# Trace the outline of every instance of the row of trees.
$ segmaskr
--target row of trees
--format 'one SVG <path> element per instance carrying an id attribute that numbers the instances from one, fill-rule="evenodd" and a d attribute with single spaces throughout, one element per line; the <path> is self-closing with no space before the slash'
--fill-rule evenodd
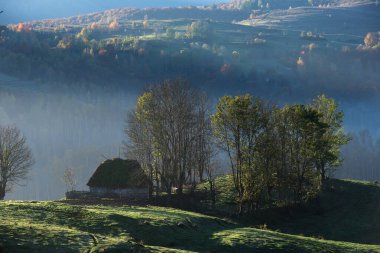
<path id="1" fill-rule="evenodd" d="M 330 172 L 340 164 L 340 147 L 350 140 L 342 129 L 343 113 L 339 111 L 334 100 L 320 95 L 309 105 L 289 105 L 279 107 L 247 94 L 235 97 L 227 96 L 220 98 L 215 113 L 211 115 L 206 96 L 192 88 L 186 80 L 177 79 L 172 81 L 166 81 L 150 88 L 138 98 L 136 106 L 129 114 L 125 131 L 128 137 L 126 144 L 128 155 L 137 158 L 150 178 L 152 195 L 154 186 L 170 194 L 173 187 L 178 188 L 178 193 L 182 194 L 184 186 L 190 185 L 194 188 L 197 182 L 212 178 L 213 166 L 217 147 L 221 148 L 228 156 L 240 207 L 240 212 L 247 212 L 276 205 L 299 204 L 316 196 Z"/>

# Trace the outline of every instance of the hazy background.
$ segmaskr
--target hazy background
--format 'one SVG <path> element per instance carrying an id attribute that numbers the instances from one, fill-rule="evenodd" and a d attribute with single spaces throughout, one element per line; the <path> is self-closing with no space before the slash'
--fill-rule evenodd
<path id="1" fill-rule="evenodd" d="M 28 181 L 22 182 L 25 186 L 16 186 L 13 192 L 6 195 L 6 199 L 55 199 L 64 197 L 66 187 L 62 179 L 64 170 L 71 167 L 75 172 L 79 190 L 88 190 L 86 183 L 99 164 L 106 159 L 123 156 L 122 147 L 122 141 L 126 138 L 123 132 L 126 114 L 135 104 L 139 91 L 130 91 L 126 89 L 94 87 L 54 87 L 37 83 L 23 82 L 0 74 L 0 124 L 14 124 L 26 135 L 28 144 L 32 150 L 36 162 L 31 171 Z M 380 180 L 377 166 L 380 155 L 380 142 L 373 138 L 378 134 L 379 119 L 378 114 L 380 110 L 379 103 L 356 102 L 348 99 L 338 99 L 345 113 L 345 130 L 356 134 L 353 143 L 344 149 L 345 161 L 345 169 L 337 176 L 373 180 Z M 223 91 L 207 90 L 208 95 L 214 105 Z M 364 167 L 373 169 L 372 175 L 359 169 Z M 240 92 L 232 90 L 224 94 L 236 94 Z M 144 83 L 135 83 L 141 86 L 141 92 L 144 87 Z M 309 98 L 300 98 L 299 101 L 307 101 Z M 273 102 L 283 103 L 287 100 Z"/>

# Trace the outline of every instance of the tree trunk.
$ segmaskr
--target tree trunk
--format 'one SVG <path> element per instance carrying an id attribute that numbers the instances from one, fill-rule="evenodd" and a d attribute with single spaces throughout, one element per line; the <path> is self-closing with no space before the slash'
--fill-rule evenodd
<path id="1" fill-rule="evenodd" d="M 177 192 L 176 193 L 180 196 L 184 195 L 183 194 L 183 186 L 179 186 L 177 189 Z"/>
<path id="2" fill-rule="evenodd" d="M 212 208 L 215 208 L 216 200 L 216 193 L 214 187 L 213 181 L 211 180 L 209 180 L 210 190 L 211 199 L 212 203 Z"/>
<path id="3" fill-rule="evenodd" d="M 153 195 L 153 183 L 151 180 L 149 183 L 149 200 L 151 200 Z"/>
<path id="4" fill-rule="evenodd" d="M 239 216 L 243 216 L 244 212 L 245 201 L 243 201 L 240 197 L 239 206 L 239 211 L 238 212 Z"/>
<path id="5" fill-rule="evenodd" d="M 156 196 L 154 197 L 158 198 L 159 194 L 159 187 L 160 185 L 158 175 L 157 168 L 157 164 L 156 162 L 155 168 L 155 172 L 156 188 Z"/>
<path id="6" fill-rule="evenodd" d="M 321 169 L 321 180 L 322 186 L 326 180 L 326 170 L 323 166 Z"/>
<path id="7" fill-rule="evenodd" d="M 153 169 L 151 164 L 147 165 L 149 166 L 149 198 L 151 201 L 153 194 Z"/>
<path id="8" fill-rule="evenodd" d="M 4 200 L 5 196 L 5 189 L 2 189 L 1 187 L 0 192 L 0 200 Z"/>

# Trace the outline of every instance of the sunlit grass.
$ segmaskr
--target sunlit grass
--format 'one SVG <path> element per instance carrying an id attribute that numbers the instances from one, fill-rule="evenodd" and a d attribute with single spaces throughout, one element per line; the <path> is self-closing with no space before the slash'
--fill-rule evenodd
<path id="1" fill-rule="evenodd" d="M 287 252 L 319 252 L 326 249 L 330 252 L 380 252 L 380 247 L 374 246 L 319 240 L 252 228 L 245 228 L 240 225 L 228 222 L 221 219 L 201 214 L 168 208 L 149 206 L 145 207 L 133 206 L 115 207 L 107 206 L 73 206 L 57 202 L 38 202 L 6 201 L 0 203 L 0 216 L 3 220 L 0 224 L 0 240 L 8 252 L 253 252 L 275 252 L 279 250 Z"/>

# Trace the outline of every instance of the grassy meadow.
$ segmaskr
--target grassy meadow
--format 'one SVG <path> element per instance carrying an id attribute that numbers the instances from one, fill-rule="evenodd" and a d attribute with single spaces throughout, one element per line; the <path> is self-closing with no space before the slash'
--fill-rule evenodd
<path id="1" fill-rule="evenodd" d="M 351 181 L 333 180 L 321 195 L 320 204 L 323 212 L 311 212 L 312 206 L 308 210 L 290 215 L 278 211 L 257 218 L 256 223 L 264 221 L 266 217 L 272 217 L 267 226 L 247 226 L 248 222 L 238 222 L 176 209 L 151 206 L 124 206 L 120 207 L 95 205 L 89 206 L 77 206 L 59 202 L 11 201 L 0 202 L 0 241 L 6 252 L 280 252 L 380 252 L 379 231 L 378 211 L 380 206 L 380 187 L 374 183 Z M 226 192 L 220 199 L 231 199 Z M 299 234 L 313 236 L 306 237 Z"/>

